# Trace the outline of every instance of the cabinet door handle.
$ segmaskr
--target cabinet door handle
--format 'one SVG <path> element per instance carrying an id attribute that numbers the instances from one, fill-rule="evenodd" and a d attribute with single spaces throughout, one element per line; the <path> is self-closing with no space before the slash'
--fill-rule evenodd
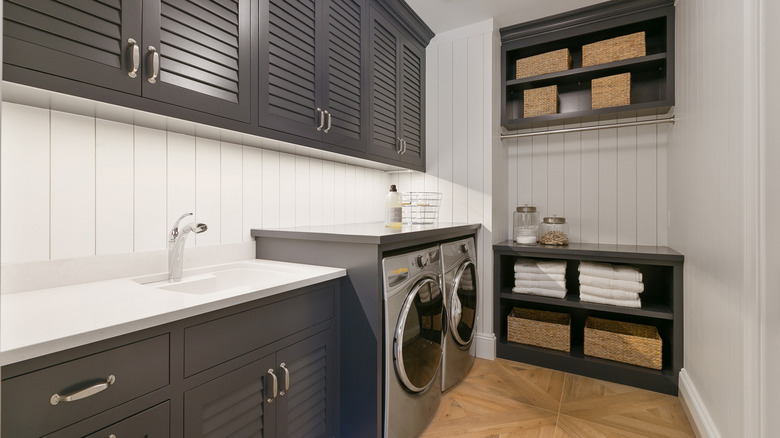
<path id="1" fill-rule="evenodd" d="M 329 133 L 327 132 L 331 129 L 332 123 L 332 113 L 331 115 L 328 111 L 324 111 L 324 115 L 325 113 L 327 116 L 327 127 L 324 131 L 324 133 Z"/>
<path id="2" fill-rule="evenodd" d="M 399 137 L 398 140 L 398 147 L 396 151 L 399 155 L 402 154 L 402 144 L 403 140 Z"/>
<path id="3" fill-rule="evenodd" d="M 152 76 L 148 78 L 148 82 L 152 84 L 156 83 L 160 70 L 160 64 L 159 53 L 155 47 L 150 45 L 147 49 L 152 55 Z"/>
<path id="4" fill-rule="evenodd" d="M 289 390 L 290 384 L 290 372 L 285 363 L 280 363 L 280 367 L 284 372 L 284 385 L 282 390 L 279 394 L 280 396 L 284 396 L 287 391 Z"/>
<path id="5" fill-rule="evenodd" d="M 50 405 L 56 405 L 60 402 L 70 402 L 85 398 L 96 394 L 105 390 L 115 383 L 116 379 L 114 375 L 109 375 L 105 382 L 99 383 L 67 395 L 63 395 L 55 394 L 50 397 Z"/>
<path id="6" fill-rule="evenodd" d="M 272 402 L 276 399 L 278 392 L 278 385 L 277 378 L 275 374 L 273 369 L 268 369 L 267 373 L 271 376 L 272 380 L 272 395 L 268 398 L 266 400 L 267 403 L 274 403 Z"/>
<path id="7" fill-rule="evenodd" d="M 401 151 L 399 152 L 402 156 L 407 151 L 406 142 L 406 140 L 404 139 L 400 139 L 401 145 Z"/>
<path id="8" fill-rule="evenodd" d="M 116 438 L 118 437 L 114 434 L 111 434 L 107 437 L 110 438 Z"/>
<path id="9" fill-rule="evenodd" d="M 317 131 L 321 131 L 325 123 L 325 114 L 322 109 L 318 107 L 316 110 L 320 117 L 320 121 L 319 125 L 316 129 Z"/>
<path id="10" fill-rule="evenodd" d="M 127 73 L 130 78 L 136 78 L 138 69 L 140 65 L 140 49 L 137 43 L 137 41 L 130 37 L 127 42 L 131 45 L 132 70 Z"/>

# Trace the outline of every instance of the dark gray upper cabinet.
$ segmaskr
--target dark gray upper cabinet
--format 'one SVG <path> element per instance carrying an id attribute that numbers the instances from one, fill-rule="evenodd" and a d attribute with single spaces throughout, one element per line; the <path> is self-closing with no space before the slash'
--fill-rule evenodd
<path id="1" fill-rule="evenodd" d="M 370 97 L 370 120 L 371 130 L 370 153 L 397 161 L 404 165 L 424 168 L 424 49 L 398 28 L 384 15 L 378 9 L 372 8 L 370 23 L 370 67 L 372 79 Z"/>
<path id="2" fill-rule="evenodd" d="M 250 119 L 250 25 L 250 0 L 180 0 L 146 1 L 111 0 L 96 2 L 46 2 L 31 0 L 5 0 L 4 5 L 4 63 L 79 82 L 137 95 L 167 103 L 245 122 Z"/>
<path id="3" fill-rule="evenodd" d="M 259 122 L 261 126 L 290 133 L 334 145 L 360 150 L 365 149 L 365 116 L 366 108 L 364 71 L 362 67 L 364 55 L 362 34 L 364 27 L 365 4 L 363 0 L 333 0 L 316 2 L 312 0 L 261 0 L 260 17 Z"/>

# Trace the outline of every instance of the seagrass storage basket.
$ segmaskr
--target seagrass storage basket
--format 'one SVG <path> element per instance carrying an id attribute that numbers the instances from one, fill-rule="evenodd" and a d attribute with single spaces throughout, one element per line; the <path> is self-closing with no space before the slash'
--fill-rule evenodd
<path id="1" fill-rule="evenodd" d="M 662 340 L 659 335 L 656 327 L 647 325 L 589 317 L 586 320 L 584 335 L 584 355 L 592 356 L 631 364 L 658 370 L 662 369 Z"/>
<path id="2" fill-rule="evenodd" d="M 569 314 L 522 308 L 513 308 L 507 318 L 507 337 L 508 341 L 569 352 L 570 348 L 571 318 Z"/>
<path id="3" fill-rule="evenodd" d="M 572 59 L 568 48 L 558 50 L 516 60 L 516 79 L 534 76 L 561 71 L 570 69 L 572 64 Z"/>
<path id="4" fill-rule="evenodd" d="M 645 56 L 646 55 L 645 36 L 645 32 L 644 31 L 583 45 L 582 49 L 582 66 L 585 67 Z"/>
<path id="5" fill-rule="evenodd" d="M 556 114 L 558 110 L 558 98 L 557 85 L 524 90 L 523 113 L 523 118 L 552 114 Z"/>
<path id="6" fill-rule="evenodd" d="M 593 79 L 591 83 L 592 105 L 592 109 L 606 108 L 626 105 L 630 105 L 630 93 L 631 73 L 624 73 L 616 75 Z"/>

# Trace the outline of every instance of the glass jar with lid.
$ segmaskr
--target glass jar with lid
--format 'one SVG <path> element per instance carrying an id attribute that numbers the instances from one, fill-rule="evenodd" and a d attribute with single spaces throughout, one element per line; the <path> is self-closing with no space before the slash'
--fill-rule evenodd
<path id="1" fill-rule="evenodd" d="M 568 225 L 563 217 L 552 216 L 554 217 L 545 217 L 540 227 L 540 233 L 539 243 L 546 245 L 553 245 L 560 246 L 569 244 L 568 233 Z"/>
<path id="2" fill-rule="evenodd" d="M 534 206 L 526 205 L 522 206 L 518 206 L 513 214 L 513 238 L 516 243 L 523 244 L 534 244 L 538 241 L 539 235 L 540 214 Z"/>

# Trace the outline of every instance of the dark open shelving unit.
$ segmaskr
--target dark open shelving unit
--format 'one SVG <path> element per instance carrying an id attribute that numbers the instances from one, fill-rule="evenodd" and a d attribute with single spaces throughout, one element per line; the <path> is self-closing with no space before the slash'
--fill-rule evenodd
<path id="1" fill-rule="evenodd" d="M 674 105 L 674 0 L 615 0 L 501 29 L 502 91 L 501 124 L 509 130 L 529 128 L 535 123 L 557 121 L 561 122 L 582 117 L 654 108 L 665 112 Z M 582 67 L 582 46 L 587 44 L 633 33 L 645 31 L 646 56 L 587 67 Z M 597 78 L 631 72 L 631 105 L 591 110 L 591 80 Z M 516 60 L 557 50 L 568 48 L 572 58 L 572 69 L 531 77 L 516 79 Z M 523 118 L 523 90 L 550 85 L 558 85 L 558 114 Z"/>
<path id="2" fill-rule="evenodd" d="M 679 372 L 683 365 L 683 256 L 668 247 L 588 244 L 573 243 L 564 247 L 554 247 L 539 245 L 521 245 L 506 241 L 494 246 L 494 328 L 498 341 L 495 354 L 499 357 L 670 394 L 677 394 Z M 662 339 L 662 370 L 657 370 L 583 355 L 585 319 L 589 316 L 656 326 Z M 641 295 L 642 307 L 637 309 L 583 302 L 579 298 L 578 265 L 580 261 L 589 261 L 628 265 L 635 267 L 642 273 L 645 290 Z M 514 307 L 528 308 L 569 314 L 571 318 L 571 352 L 565 352 L 507 341 L 507 316 Z M 514 264 L 519 257 L 541 260 L 567 260 L 566 276 L 567 296 L 563 299 L 513 293 L 511 289 L 514 283 Z"/>

